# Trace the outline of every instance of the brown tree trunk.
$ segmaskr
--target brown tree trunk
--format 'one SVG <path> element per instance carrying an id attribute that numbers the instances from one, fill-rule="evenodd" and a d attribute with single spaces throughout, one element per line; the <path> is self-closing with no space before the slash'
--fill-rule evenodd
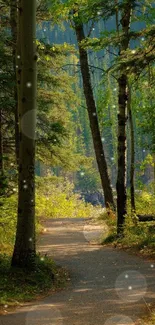
<path id="1" fill-rule="evenodd" d="M 16 50 L 17 48 L 17 1 L 13 0 L 11 0 L 10 5 L 10 20 L 12 39 L 12 54 L 13 64 L 14 80 L 16 80 L 16 72 L 17 72 L 19 68 L 17 64 L 18 64 L 19 59 L 17 59 L 17 55 L 18 55 Z M 18 109 L 18 97 L 17 88 L 17 84 L 15 81 L 14 88 L 14 98 L 15 104 L 14 111 L 15 129 L 15 145 L 16 161 L 18 167 L 19 161 L 19 128 Z"/>
<path id="2" fill-rule="evenodd" d="M 17 223 L 16 238 L 12 260 L 12 266 L 15 266 L 29 268 L 33 267 L 35 263 L 36 250 L 35 245 L 35 138 L 36 116 L 36 91 L 37 79 L 36 64 L 37 60 L 36 49 L 36 0 L 21 0 L 21 6 L 19 9 L 19 13 L 21 21 L 21 81 L 19 105 L 20 127 L 19 159 L 18 204 L 18 218 Z"/>
<path id="3" fill-rule="evenodd" d="M 3 130 L 2 125 L 3 127 L 2 118 L 2 110 L 0 107 L 0 196 L 6 195 L 5 194 L 7 187 L 7 178 L 5 174 L 4 167 L 4 162 L 3 153 L 4 149 L 3 138 Z M 0 206 L 4 204 L 1 201 Z"/>
<path id="4" fill-rule="evenodd" d="M 131 105 L 131 88 L 129 84 L 128 85 L 128 106 L 127 104 L 129 120 L 130 132 L 130 141 L 131 145 L 130 168 L 130 187 L 131 205 L 131 215 L 133 215 L 136 213 L 135 198 L 135 191 L 134 182 L 135 164 L 135 152 L 134 135 L 134 128 L 132 112 Z"/>
<path id="5" fill-rule="evenodd" d="M 0 107 L 0 179 L 2 178 L 4 173 L 3 158 L 3 140 L 2 125 L 2 111 Z"/>
<path id="6" fill-rule="evenodd" d="M 155 152 L 153 152 L 153 168 L 154 182 L 154 196 L 155 194 Z"/>
<path id="7" fill-rule="evenodd" d="M 80 63 L 83 82 L 84 93 L 86 101 L 89 118 L 89 120 L 92 136 L 96 158 L 100 175 L 102 185 L 104 193 L 105 200 L 105 204 L 107 208 L 112 207 L 110 208 L 115 209 L 115 207 L 112 190 L 108 173 L 107 163 L 106 162 L 105 155 L 102 142 L 101 137 L 97 115 L 97 111 L 93 93 L 91 82 L 91 78 L 89 68 L 87 51 L 86 50 L 82 48 L 81 43 L 85 38 L 83 26 L 84 25 L 75 23 L 75 28 L 79 49 Z"/>
<path id="8" fill-rule="evenodd" d="M 118 165 L 117 182 L 116 186 L 117 192 L 117 235 L 123 235 L 123 229 L 125 218 L 127 212 L 127 208 L 126 203 L 127 205 L 126 184 L 126 132 L 127 110 L 127 103 L 128 99 L 127 94 L 127 75 L 125 67 L 120 73 L 118 81 L 119 92 L 118 99 L 119 108 L 118 119 Z M 122 26 L 122 31 L 124 35 L 123 39 L 120 45 L 120 56 L 122 51 L 126 51 L 129 45 L 129 37 L 130 23 L 132 8 L 131 1 L 127 1 L 124 7 L 122 12 L 122 16 L 120 22 Z"/>

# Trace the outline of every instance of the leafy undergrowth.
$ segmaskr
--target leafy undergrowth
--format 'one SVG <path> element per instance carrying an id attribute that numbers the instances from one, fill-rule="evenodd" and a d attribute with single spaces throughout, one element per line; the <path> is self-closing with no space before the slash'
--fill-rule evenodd
<path id="1" fill-rule="evenodd" d="M 155 323 L 155 307 L 152 312 L 151 311 L 150 315 L 144 318 L 139 320 L 135 325 L 154 325 Z"/>
<path id="2" fill-rule="evenodd" d="M 17 188 L 15 193 L 7 197 L 1 197 L 0 200 L 1 211 L 0 220 L 0 245 L 1 249 L 0 254 L 0 305 L 4 307 L 0 309 L 5 310 L 5 306 L 17 305 L 37 298 L 42 297 L 50 292 L 59 288 L 64 287 L 66 280 L 68 277 L 67 272 L 55 265 L 53 261 L 47 257 L 42 258 L 38 255 L 36 263 L 36 269 L 32 272 L 27 273 L 26 271 L 16 268 L 12 268 L 10 267 L 15 237 L 17 218 Z M 41 223 L 48 218 L 83 217 L 89 217 L 99 211 L 90 204 L 86 205 L 78 196 L 73 193 L 73 186 L 68 182 L 53 176 L 54 177 L 36 178 L 36 234 L 39 235 L 43 228 Z M 7 255 L 3 254 L 7 251 Z"/>
<path id="3" fill-rule="evenodd" d="M 124 238 L 117 238 L 116 222 L 116 218 L 110 217 L 105 212 L 99 217 L 105 221 L 109 228 L 109 233 L 107 237 L 103 239 L 102 243 L 107 245 L 108 244 L 112 244 L 116 247 L 123 248 L 127 249 L 131 251 L 138 252 L 145 256 L 151 257 L 155 257 L 155 221 L 145 222 L 139 222 L 137 217 L 132 218 L 130 213 L 127 214 L 124 227 Z M 143 215 L 155 215 L 155 203 L 154 196 L 149 193 L 143 192 L 136 196 L 137 213 Z M 130 211 L 130 208 L 128 204 L 128 211 Z"/>
<path id="4" fill-rule="evenodd" d="M 42 257 L 38 255 L 36 259 L 36 266 L 34 270 L 29 272 L 25 270 L 18 268 L 11 268 L 11 257 L 7 255 L 1 255 L 0 258 L 0 302 L 1 310 L 6 310 L 8 307 L 18 305 L 23 302 L 27 302 L 37 298 L 41 298 L 51 292 L 65 287 L 68 278 L 68 274 L 66 270 L 59 267 L 47 256 Z"/>
<path id="5" fill-rule="evenodd" d="M 68 217 L 73 218 L 90 217 L 96 214 L 101 208 L 94 207 L 90 204 L 87 204 L 81 200 L 80 200 L 78 195 L 73 193 L 73 185 L 62 178 L 54 176 L 49 177 L 36 177 L 36 230 L 37 236 L 43 229 L 41 224 L 43 220 L 50 218 L 64 218 Z M 17 192 L 8 197 L 0 197 L 0 207 L 1 211 L 0 218 L 0 246 L 1 248 L 0 253 L 4 253 L 7 251 L 11 256 L 12 252 L 15 238 L 15 234 L 17 218 Z"/>
<path id="6" fill-rule="evenodd" d="M 79 195 L 74 193 L 73 188 L 74 190 L 74 185 L 68 181 L 63 179 L 62 177 L 51 176 L 49 177 L 38 177 L 36 180 L 36 215 L 38 218 L 43 217 L 44 219 L 49 218 L 75 218 L 90 217 L 94 214 L 97 209 L 90 204 L 86 204 L 84 201 L 79 198 Z"/>
<path id="7" fill-rule="evenodd" d="M 137 215 L 150 215 L 155 216 L 155 194 L 153 193 L 148 192 L 147 190 L 144 190 L 139 193 L 136 193 L 135 197 L 136 201 L 136 209 Z M 128 209 L 130 212 L 130 202 L 128 202 Z"/>

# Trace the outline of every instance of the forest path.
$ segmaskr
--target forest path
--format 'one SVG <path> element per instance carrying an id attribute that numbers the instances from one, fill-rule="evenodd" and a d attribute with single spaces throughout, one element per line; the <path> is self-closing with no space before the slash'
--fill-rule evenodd
<path id="1" fill-rule="evenodd" d="M 52 295 L 42 300 L 23 307 L 5 316 L 0 316 L 0 324 L 3 325 L 100 325 L 133 325 L 138 318 L 148 313 L 149 304 L 155 302 L 155 265 L 151 262 L 145 260 L 136 256 L 129 255 L 125 252 L 115 249 L 102 247 L 98 244 L 95 245 L 87 241 L 93 236 L 92 230 L 94 226 L 92 219 L 71 219 L 56 219 L 45 221 L 46 233 L 40 237 L 38 246 L 40 252 L 45 253 L 53 257 L 58 264 L 69 269 L 71 280 L 67 288 Z M 89 229 L 88 222 L 90 225 L 90 231 Z M 98 230 L 94 228 L 96 233 Z"/>

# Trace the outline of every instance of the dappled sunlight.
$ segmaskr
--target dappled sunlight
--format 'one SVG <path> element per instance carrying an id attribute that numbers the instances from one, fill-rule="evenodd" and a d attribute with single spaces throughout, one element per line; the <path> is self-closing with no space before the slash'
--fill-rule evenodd
<path id="1" fill-rule="evenodd" d="M 96 324 L 115 325 L 115 321 L 118 321 L 118 325 L 134 325 L 134 323 L 141 315 L 145 315 L 148 311 L 155 297 L 155 273 L 154 263 L 142 259 L 136 256 L 128 255 L 126 252 L 99 245 L 94 245 L 86 240 L 83 231 L 86 220 L 74 220 L 67 219 L 62 226 L 61 220 L 51 220 L 46 223 L 46 230 L 39 240 L 38 245 L 39 252 L 50 256 L 60 265 L 68 269 L 69 273 L 68 285 L 66 291 L 59 291 L 43 300 L 37 304 L 31 304 L 16 314 L 16 319 L 9 315 L 10 319 L 11 325 L 17 325 L 16 320 L 24 317 L 24 322 L 19 325 L 82 325 L 84 320 L 84 325 L 93 325 L 95 320 Z M 92 224 L 90 229 L 94 229 Z M 72 224 L 75 223 L 75 228 Z"/>
<path id="2" fill-rule="evenodd" d="M 122 251 L 91 244 L 86 239 L 83 232 L 85 221 L 76 221 L 75 228 L 72 223 L 74 221 L 68 219 L 63 227 L 59 220 L 48 221 L 49 229 L 46 223 L 47 232 L 42 238 L 41 244 L 38 249 L 43 252 L 47 252 L 49 255 L 54 256 L 59 263 L 65 266 L 70 270 L 71 280 L 70 288 L 73 286 L 65 296 L 65 302 L 61 295 L 57 294 L 51 299 L 54 301 L 63 301 L 62 309 L 65 325 L 77 314 L 77 318 L 74 322 L 75 325 L 81 325 L 81 317 L 84 317 L 86 324 L 90 323 L 94 311 L 99 309 L 98 316 L 98 320 L 109 318 L 113 314 L 125 314 L 129 319 L 132 314 L 135 320 L 141 314 L 147 312 L 147 305 L 154 299 L 155 293 L 154 268 L 150 265 L 154 265 L 135 256 L 130 256 Z M 91 224 L 90 230 L 93 230 L 93 224 Z M 54 224 L 54 230 L 52 231 L 52 224 Z M 70 316 L 66 316 L 68 313 L 68 307 Z M 50 234 L 48 232 L 50 227 Z M 48 242 L 50 240 L 50 246 Z"/>
<path id="3" fill-rule="evenodd" d="M 84 292 L 91 291 L 93 290 L 89 288 L 81 289 L 83 288 L 79 289 L 76 289 L 72 291 L 75 292 Z"/>

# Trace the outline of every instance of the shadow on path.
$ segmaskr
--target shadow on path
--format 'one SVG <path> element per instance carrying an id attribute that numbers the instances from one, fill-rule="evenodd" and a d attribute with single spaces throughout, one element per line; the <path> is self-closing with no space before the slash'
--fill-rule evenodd
<path id="1" fill-rule="evenodd" d="M 91 223 L 91 219 L 56 219 L 45 222 L 46 232 L 39 240 L 38 247 L 41 253 L 46 253 L 52 257 L 58 264 L 68 268 L 71 276 L 71 281 L 68 287 L 65 291 L 58 292 L 38 303 L 20 309 L 11 314 L 0 317 L 0 324 L 5 325 L 51 325 L 98 325 L 102 324 L 109 325 L 133 325 L 138 318 L 148 313 L 149 305 L 154 302 L 155 296 L 155 265 L 151 262 L 145 260 L 136 256 L 129 255 L 125 252 L 113 249 L 91 244 L 86 239 L 84 228 L 87 223 Z"/>

